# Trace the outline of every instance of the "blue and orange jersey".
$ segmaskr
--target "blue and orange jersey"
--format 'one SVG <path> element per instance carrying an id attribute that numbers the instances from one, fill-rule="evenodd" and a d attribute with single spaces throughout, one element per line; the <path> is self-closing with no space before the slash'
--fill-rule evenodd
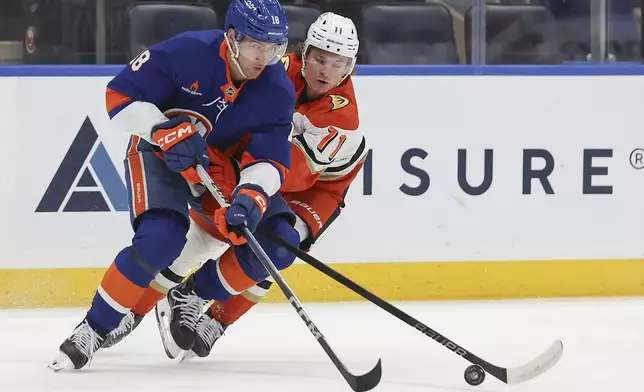
<path id="1" fill-rule="evenodd" d="M 281 64 L 267 66 L 257 79 L 245 81 L 238 85 L 232 82 L 227 55 L 228 45 L 221 30 L 207 30 L 195 32 L 186 32 L 146 49 L 118 74 L 107 86 L 106 108 L 113 121 L 129 132 L 150 142 L 149 133 L 152 127 L 177 114 L 188 114 L 199 132 L 211 147 L 237 155 L 244 169 L 261 162 L 267 162 L 278 170 L 281 184 L 290 165 L 291 146 L 288 139 L 292 129 L 291 123 L 295 105 L 295 91 Z"/>

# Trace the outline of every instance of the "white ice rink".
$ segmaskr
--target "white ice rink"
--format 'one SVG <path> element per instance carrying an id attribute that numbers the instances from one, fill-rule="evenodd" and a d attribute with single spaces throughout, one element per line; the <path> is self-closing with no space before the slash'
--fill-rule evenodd
<path id="1" fill-rule="evenodd" d="M 382 392 L 509 391 L 542 392 L 587 392 L 640 391 L 644 371 L 644 299 L 586 299 L 582 300 L 549 300 L 413 303 L 396 303 L 400 308 L 485 359 L 500 366 L 517 366 L 540 354 L 556 338 L 564 342 L 564 353 L 560 362 L 545 374 L 521 384 L 508 386 L 489 375 L 483 385 L 476 387 L 468 386 L 462 378 L 468 363 L 422 334 L 369 303 L 324 304 L 304 304 L 311 316 L 352 372 L 365 372 L 381 357 L 383 361 L 383 381 L 373 390 Z M 215 347 L 209 358 L 178 365 L 166 357 L 160 343 L 153 315 L 147 317 L 142 324 L 127 340 L 112 348 L 98 353 L 89 367 L 80 371 L 54 373 L 46 367 L 64 338 L 83 317 L 85 309 L 21 310 L 0 311 L 0 391 L 20 392 L 24 391 L 71 392 L 102 391 L 279 392 L 351 391 L 289 304 L 260 304 L 230 329 Z"/>

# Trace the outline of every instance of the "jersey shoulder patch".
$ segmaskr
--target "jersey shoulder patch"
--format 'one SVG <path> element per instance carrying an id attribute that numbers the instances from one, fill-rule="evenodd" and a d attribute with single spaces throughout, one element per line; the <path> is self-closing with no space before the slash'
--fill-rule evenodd
<path id="1" fill-rule="evenodd" d="M 359 125 L 359 114 L 352 82 L 350 78 L 339 86 L 330 90 L 326 95 L 317 100 L 303 104 L 298 107 L 298 112 L 307 116 L 311 123 L 320 128 L 332 126 L 342 128 L 349 131 L 358 129 Z"/>
<path id="2" fill-rule="evenodd" d="M 350 100 L 342 95 L 330 94 L 329 97 L 331 100 L 331 106 L 332 104 L 330 111 L 333 111 L 341 109 L 349 105 L 350 104 Z"/>

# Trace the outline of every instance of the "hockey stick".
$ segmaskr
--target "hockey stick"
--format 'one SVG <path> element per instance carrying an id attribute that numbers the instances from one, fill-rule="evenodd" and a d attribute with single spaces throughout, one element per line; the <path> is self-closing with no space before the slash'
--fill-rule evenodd
<path id="1" fill-rule="evenodd" d="M 295 309 L 308 328 L 352 389 L 357 392 L 361 392 L 370 390 L 377 386 L 381 378 L 381 360 L 379 359 L 375 367 L 367 373 L 362 375 L 355 375 L 349 372 L 320 331 L 308 315 L 300 301 L 288 285 L 252 233 L 244 226 L 242 229 L 242 233 L 251 249 L 263 266 L 279 286 L 290 303 Z M 221 206 L 224 207 L 229 205 L 224 196 L 216 185 L 212 181 L 202 165 L 196 165 L 196 170 L 202 182 Z"/>
<path id="2" fill-rule="evenodd" d="M 317 259 L 270 232 L 262 230 L 257 230 L 263 235 L 275 243 L 285 248 L 309 265 L 343 285 L 397 318 L 421 332 L 466 360 L 481 367 L 488 373 L 507 384 L 514 384 L 529 380 L 545 372 L 556 364 L 563 353 L 563 343 L 557 340 L 544 352 L 540 356 L 521 366 L 510 368 L 499 367 L 479 357 L 401 310 L 362 287 Z"/>

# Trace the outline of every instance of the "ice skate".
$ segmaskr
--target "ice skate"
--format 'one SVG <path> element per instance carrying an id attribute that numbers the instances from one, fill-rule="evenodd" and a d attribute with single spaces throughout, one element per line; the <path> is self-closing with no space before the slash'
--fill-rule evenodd
<path id="1" fill-rule="evenodd" d="M 199 357 L 203 358 L 209 355 L 215 343 L 223 334 L 228 325 L 221 323 L 215 319 L 208 312 L 202 316 L 197 327 L 197 336 L 192 350 L 188 351 L 181 357 L 181 362 L 195 357 Z"/>
<path id="2" fill-rule="evenodd" d="M 137 315 L 131 312 L 129 312 L 121 321 L 118 327 L 107 335 L 103 344 L 101 347 L 103 349 L 109 348 L 113 346 L 118 343 L 126 337 L 135 329 L 136 329 L 141 322 L 145 315 Z"/>
<path id="3" fill-rule="evenodd" d="M 155 313 L 159 332 L 166 354 L 170 359 L 174 359 L 178 357 L 183 353 L 186 353 L 175 342 L 170 331 L 170 316 L 171 310 L 167 298 L 162 298 L 157 304 L 155 308 Z"/>
<path id="4" fill-rule="evenodd" d="M 183 350 L 191 350 L 195 343 L 197 336 L 197 326 L 206 306 L 208 305 L 210 301 L 202 299 L 195 293 L 194 284 L 194 278 L 192 276 L 183 283 L 169 291 L 167 297 L 170 310 L 169 315 L 169 329 L 172 337 L 177 346 Z"/>
<path id="5" fill-rule="evenodd" d="M 70 336 L 61 344 L 59 354 L 48 367 L 55 371 L 60 371 L 66 369 L 80 369 L 87 365 L 91 360 L 95 352 L 100 348 L 104 341 L 104 337 L 100 335 L 88 324 L 87 320 L 83 320 L 74 330 Z"/>

